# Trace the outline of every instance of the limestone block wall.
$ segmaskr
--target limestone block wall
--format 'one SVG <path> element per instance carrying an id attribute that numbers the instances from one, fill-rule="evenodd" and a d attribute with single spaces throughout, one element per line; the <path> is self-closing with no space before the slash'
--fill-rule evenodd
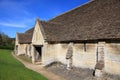
<path id="1" fill-rule="evenodd" d="M 105 71 L 109 73 L 116 74 L 120 74 L 120 43 L 106 43 L 106 47 L 107 51 L 105 55 Z"/>
<path id="2" fill-rule="evenodd" d="M 26 55 L 29 57 L 31 57 L 31 45 L 29 44 L 28 43 L 26 47 L 28 48 L 26 49 L 27 51 Z"/>
<path id="3" fill-rule="evenodd" d="M 62 44 L 58 44 L 57 47 L 57 61 L 62 62 L 60 63 L 66 64 L 67 63 L 66 60 L 66 55 L 68 47 L 68 44 L 64 44 L 66 43 Z"/>
<path id="4" fill-rule="evenodd" d="M 86 68 L 94 69 L 96 63 L 96 59 L 97 55 L 96 57 L 97 49 L 97 44 L 91 43 L 85 43 L 87 44 L 82 43 L 80 44 L 74 44 L 74 48 L 73 46 L 74 50 L 73 57 L 73 65 L 77 67 Z"/>
<path id="5" fill-rule="evenodd" d="M 53 62 L 55 62 L 57 57 L 56 58 L 57 52 L 57 48 L 56 50 L 57 45 L 55 44 L 44 44 L 44 46 L 42 48 L 42 61 L 43 65 L 47 65 Z"/>
<path id="6" fill-rule="evenodd" d="M 25 54 L 26 52 L 26 48 L 27 44 L 19 44 L 18 47 L 18 54 L 17 55 Z"/>
<path id="7" fill-rule="evenodd" d="M 85 68 L 87 68 L 94 69 L 97 62 L 97 57 L 98 49 L 97 51 L 98 45 L 98 43 L 74 43 L 73 46 L 73 50 L 72 65 L 76 67 Z M 43 48 L 42 57 L 43 55 L 42 59 L 45 66 L 46 65 L 56 61 L 58 61 L 64 64 L 67 64 L 66 56 L 68 48 L 69 43 L 59 43 L 57 44 L 45 44 Z M 106 41 L 105 45 L 104 58 L 105 65 L 104 70 L 109 73 L 118 74 L 120 74 L 120 43 L 107 43 Z"/>
<path id="8" fill-rule="evenodd" d="M 14 50 L 16 55 L 18 54 L 18 44 L 19 46 L 17 37 L 16 35 L 15 42 L 15 46 Z"/>
<path id="9" fill-rule="evenodd" d="M 91 43 L 86 44 L 86 45 L 85 47 L 84 43 L 75 43 L 77 44 L 73 44 L 73 50 L 72 65 L 74 66 L 84 68 L 90 68 L 94 69 L 96 62 L 96 54 L 97 50 L 96 52 L 97 48 L 97 44 Z M 67 64 L 66 55 L 68 49 L 68 45 L 70 44 L 61 43 L 63 44 L 58 44 L 56 49 L 57 49 L 57 56 L 55 55 L 57 57 L 57 61 L 59 61 L 63 63 L 63 64 Z M 86 51 L 85 49 L 86 46 Z"/>

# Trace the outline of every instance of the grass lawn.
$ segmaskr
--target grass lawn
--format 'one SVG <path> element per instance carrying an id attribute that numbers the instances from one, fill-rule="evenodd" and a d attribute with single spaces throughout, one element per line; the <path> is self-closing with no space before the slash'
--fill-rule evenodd
<path id="1" fill-rule="evenodd" d="M 48 79 L 43 76 L 35 72 L 24 67 L 24 65 L 12 57 L 11 52 L 11 50 L 0 49 L 0 80 L 46 80 Z"/>

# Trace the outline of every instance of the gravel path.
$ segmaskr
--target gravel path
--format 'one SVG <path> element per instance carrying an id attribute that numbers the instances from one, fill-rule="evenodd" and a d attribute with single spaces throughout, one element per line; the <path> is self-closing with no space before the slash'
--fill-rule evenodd
<path id="1" fill-rule="evenodd" d="M 41 65 L 35 65 L 31 63 L 24 61 L 16 56 L 17 55 L 12 54 L 13 56 L 14 57 L 22 63 L 23 63 L 25 67 L 37 72 L 43 75 L 47 78 L 49 79 L 47 80 L 66 80 L 66 79 L 51 72 L 47 70 Z"/>

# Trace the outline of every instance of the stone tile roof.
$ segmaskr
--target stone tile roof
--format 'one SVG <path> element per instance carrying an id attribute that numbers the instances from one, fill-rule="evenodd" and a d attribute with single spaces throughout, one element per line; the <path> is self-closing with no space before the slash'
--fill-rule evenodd
<path id="1" fill-rule="evenodd" d="M 34 29 L 34 27 L 30 29 L 26 31 L 24 32 L 26 33 L 33 33 Z"/>
<path id="2" fill-rule="evenodd" d="M 72 10 L 54 18 L 45 23 L 41 23 L 43 24 L 44 31 L 45 30 L 48 41 L 70 41 L 89 40 L 106 39 L 119 39 L 120 37 L 120 0 L 95 0 L 76 8 Z"/>
<path id="3" fill-rule="evenodd" d="M 18 42 L 22 44 L 23 43 L 31 43 L 32 39 L 33 32 L 34 28 L 32 28 L 26 31 L 24 32 L 26 33 L 17 33 L 18 37 Z"/>
<path id="4" fill-rule="evenodd" d="M 53 42 L 63 42 L 78 41 L 91 40 L 108 39 L 120 39 L 120 0 L 92 0 L 92 1 L 88 3 L 78 7 L 70 11 L 56 17 L 46 22 L 44 21 L 40 21 L 38 18 L 37 20 L 42 27 L 41 26 L 43 35 L 44 34 L 46 41 Z M 28 36 L 28 34 L 22 34 L 24 35 L 21 39 L 20 42 L 30 42 L 30 40 L 32 39 L 30 38 L 24 37 L 24 36 Z M 33 32 L 34 29 L 31 29 L 27 31 L 24 33 L 29 33 Z"/>
<path id="5" fill-rule="evenodd" d="M 39 24 L 41 24 L 43 29 L 42 33 L 43 31 L 44 33 L 42 34 L 44 34 L 48 42 L 49 41 L 56 41 L 61 40 L 62 36 L 63 37 L 62 33 L 63 35 L 63 28 L 59 28 L 61 27 L 61 25 L 47 22 L 41 21 L 39 21 Z"/>

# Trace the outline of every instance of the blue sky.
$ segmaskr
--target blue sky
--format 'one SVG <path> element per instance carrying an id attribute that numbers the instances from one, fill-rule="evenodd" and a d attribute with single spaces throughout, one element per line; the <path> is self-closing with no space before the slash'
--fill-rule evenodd
<path id="1" fill-rule="evenodd" d="M 4 32 L 6 34 L 10 37 L 15 37 L 16 32 L 20 32 L 21 33 L 34 26 L 36 18 L 39 18 L 40 20 L 44 20 L 46 21 L 52 18 L 74 8 L 91 0 L 0 0 L 0 31 Z"/>

